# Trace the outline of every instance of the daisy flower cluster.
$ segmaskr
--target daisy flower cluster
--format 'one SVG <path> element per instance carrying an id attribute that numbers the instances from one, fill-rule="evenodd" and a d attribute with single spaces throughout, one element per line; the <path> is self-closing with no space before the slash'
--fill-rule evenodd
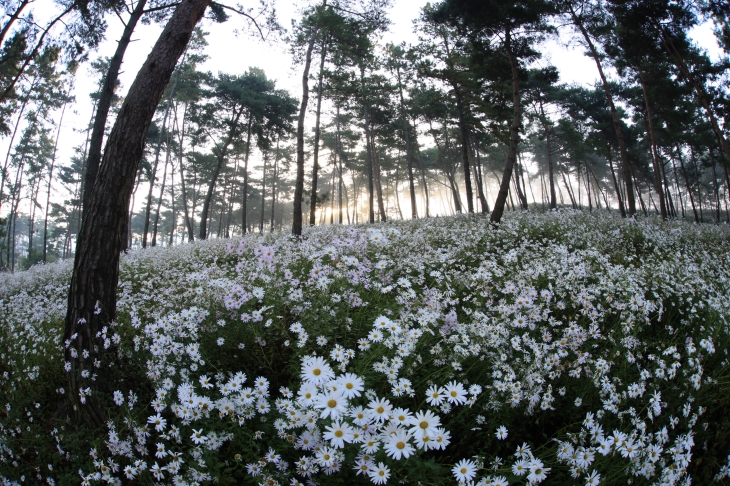
<path id="1" fill-rule="evenodd" d="M 551 480 L 567 484 L 612 484 L 616 482 L 678 484 L 719 482 L 729 475 L 730 426 L 722 410 L 729 405 L 730 231 L 725 227 L 648 220 L 624 220 L 613 214 L 560 211 L 546 214 L 510 213 L 495 232 L 480 216 L 462 216 L 364 226 L 307 228 L 301 242 L 277 233 L 131 252 L 122 258 L 117 317 L 97 337 L 109 354 L 81 379 L 83 393 L 103 402 L 108 422 L 101 432 L 77 428 L 57 415 L 67 393 L 61 340 L 70 263 L 34 267 L 28 272 L 0 276 L 0 397 L 0 476 L 4 484 L 46 483 L 123 484 L 132 481 L 148 484 L 327 484 L 335 480 L 387 484 L 408 483 L 489 485 L 536 484 Z"/>

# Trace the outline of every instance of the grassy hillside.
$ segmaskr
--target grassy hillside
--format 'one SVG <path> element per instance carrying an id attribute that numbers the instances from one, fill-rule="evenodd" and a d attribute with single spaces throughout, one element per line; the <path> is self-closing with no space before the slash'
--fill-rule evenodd
<path id="1" fill-rule="evenodd" d="M 0 476 L 8 484 L 212 484 L 350 484 L 454 484 L 454 480 L 479 484 L 600 484 L 703 483 L 726 478 L 730 448 L 730 370 L 728 361 L 730 306 L 730 230 L 726 227 L 624 220 L 613 214 L 563 211 L 549 214 L 509 214 L 498 231 L 490 230 L 486 218 L 464 216 L 365 226 L 312 228 L 298 244 L 284 234 L 250 235 L 240 240 L 219 240 L 133 252 L 123 257 L 117 318 L 100 336 L 107 351 L 95 374 L 83 379 L 107 408 L 108 427 L 94 431 L 54 418 L 66 392 L 61 336 L 71 264 L 59 263 L 0 278 Z"/>

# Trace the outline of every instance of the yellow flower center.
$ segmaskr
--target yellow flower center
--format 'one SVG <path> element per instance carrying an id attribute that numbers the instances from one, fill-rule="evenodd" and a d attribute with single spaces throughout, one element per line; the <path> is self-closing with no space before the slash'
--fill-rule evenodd
<path id="1" fill-rule="evenodd" d="M 379 406 L 376 411 L 380 414 L 384 413 L 384 408 L 381 406 Z"/>
<path id="2" fill-rule="evenodd" d="M 429 424 L 425 421 L 423 421 L 419 424 L 422 429 L 427 429 Z"/>
<path id="3" fill-rule="evenodd" d="M 337 430 L 334 435 L 339 438 L 343 436 L 343 432 L 341 430 Z"/>
<path id="4" fill-rule="evenodd" d="M 405 448 L 405 443 L 403 442 L 398 442 L 396 445 L 396 446 L 398 449 L 402 449 Z"/>
<path id="5" fill-rule="evenodd" d="M 333 399 L 330 399 L 327 403 L 327 404 L 329 408 L 333 408 L 336 407 L 337 403 L 337 401 Z"/>
<path id="6" fill-rule="evenodd" d="M 312 372 L 315 376 L 319 376 L 321 374 L 321 370 L 317 368 L 318 369 L 314 369 Z"/>

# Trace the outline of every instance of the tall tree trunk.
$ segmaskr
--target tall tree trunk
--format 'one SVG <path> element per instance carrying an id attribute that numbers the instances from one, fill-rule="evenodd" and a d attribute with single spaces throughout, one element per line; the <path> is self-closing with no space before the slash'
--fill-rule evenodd
<path id="1" fill-rule="evenodd" d="M 183 117 L 181 129 L 178 130 L 179 138 L 178 151 L 179 149 L 178 159 L 180 174 L 182 195 L 181 196 L 183 205 L 184 219 L 188 235 L 188 241 L 190 242 L 194 241 L 194 229 L 192 223 L 193 217 L 189 212 L 183 160 L 184 156 L 183 144 L 185 133 L 185 119 L 187 111 L 187 102 L 185 105 L 183 112 Z"/>
<path id="2" fill-rule="evenodd" d="M 398 84 L 400 109 L 403 126 L 406 149 L 409 184 L 409 189 L 411 204 L 411 218 L 416 219 L 418 218 L 413 171 L 413 158 L 410 141 L 409 127 L 406 114 L 400 73 L 400 66 L 396 65 L 397 82 Z"/>
<path id="3" fill-rule="evenodd" d="M 645 81 L 642 70 L 637 68 L 639 79 L 642 89 L 647 113 L 648 129 L 650 137 L 652 160 L 654 175 L 655 188 L 659 196 L 661 216 L 662 220 L 667 220 L 668 216 L 667 208 L 665 202 L 663 186 L 661 176 L 661 162 L 658 153 L 656 143 L 653 120 L 653 116 Z"/>
<path id="4" fill-rule="evenodd" d="M 462 97 L 459 87 L 457 82 L 452 81 L 451 84 L 455 94 L 461 139 L 463 169 L 464 173 L 467 203 L 467 209 L 469 213 L 474 213 L 473 192 L 471 182 L 471 172 L 468 151 L 469 153 L 466 120 Z M 443 35 L 445 49 L 449 58 L 451 53 L 447 38 Z M 448 67 L 453 68 L 453 64 Z"/>
<path id="5" fill-rule="evenodd" d="M 243 175 L 244 177 L 242 189 L 242 234 L 245 234 L 247 230 L 247 205 L 248 183 L 248 165 L 250 153 L 251 134 L 252 126 L 252 117 L 249 121 L 247 132 L 246 149 L 244 157 L 244 171 Z"/>
<path id="6" fill-rule="evenodd" d="M 419 173 L 421 178 L 420 180 L 422 187 L 425 204 L 425 213 L 426 217 L 430 217 L 430 201 L 429 190 L 426 178 L 426 172 L 422 160 L 419 143 L 418 144 L 417 129 L 414 125 L 414 142 L 416 157 L 415 157 L 418 167 Z"/>
<path id="7" fill-rule="evenodd" d="M 560 171 L 563 179 L 564 185 L 571 201 L 571 204 L 573 209 L 577 209 L 578 207 L 572 189 L 569 182 L 566 178 L 564 171 Z"/>
<path id="8" fill-rule="evenodd" d="M 174 163 L 171 162 L 171 182 L 170 186 L 171 198 L 171 207 L 172 215 L 171 228 L 170 232 L 168 245 L 169 247 L 173 246 L 174 240 L 174 235 L 176 230 L 177 224 L 177 219 L 175 202 L 174 169 Z"/>
<path id="9" fill-rule="evenodd" d="M 305 66 L 302 78 L 302 100 L 298 116 L 297 129 L 297 163 L 295 187 L 293 206 L 293 211 L 292 234 L 297 237 L 301 237 L 302 231 L 303 214 L 302 203 L 304 184 L 304 121 L 309 98 L 309 75 L 312 53 L 319 28 L 319 22 L 316 22 L 311 35 L 305 58 Z M 326 6 L 328 0 L 323 0 L 322 4 L 320 8 L 320 13 Z"/>
<path id="10" fill-rule="evenodd" d="M 387 218 L 384 203 L 381 179 L 381 169 L 379 157 L 371 127 L 370 134 L 371 132 L 371 148 L 373 159 L 373 165 L 374 179 L 378 203 L 380 217 L 380 221 L 383 222 L 387 221 Z"/>
<path id="11" fill-rule="evenodd" d="M 475 171 L 475 175 L 478 185 L 479 191 L 479 195 L 482 206 L 482 212 L 487 214 L 490 210 L 486 195 L 485 194 L 485 186 L 483 178 L 483 174 L 481 158 L 478 143 L 474 143 L 474 149 L 476 157 Z"/>
<path id="12" fill-rule="evenodd" d="M 695 218 L 695 222 L 699 223 L 700 220 L 695 203 L 694 198 L 688 176 L 685 167 L 680 148 L 677 145 L 677 155 L 680 162 L 680 166 L 683 176 L 685 180 L 687 190 Z"/>
<path id="13" fill-rule="evenodd" d="M 111 60 L 104 80 L 99 98 L 90 141 L 85 174 L 85 189 L 83 195 L 82 211 L 85 213 L 88 206 L 91 192 L 97 175 L 102 154 L 102 146 L 106 124 L 123 59 L 127 48 L 131 40 L 132 34 L 144 12 L 144 8 L 147 0 L 137 0 L 137 3 L 127 22 L 114 54 Z M 142 245 L 146 245 L 146 235 Z"/>
<path id="14" fill-rule="evenodd" d="M 662 34 L 662 41 L 670 56 L 675 64 L 692 85 L 700 100 L 702 105 L 706 112 L 710 120 L 713 131 L 720 147 L 725 153 L 726 157 L 730 158 L 730 145 L 724 136 L 722 131 L 718 125 L 717 120 L 711 107 L 705 92 L 701 85 L 697 82 L 684 61 L 679 51 L 667 34 L 663 29 Z"/>
<path id="15" fill-rule="evenodd" d="M 323 86 L 322 85 L 324 69 L 324 65 L 326 57 L 326 38 L 323 43 L 320 61 L 320 69 L 318 77 L 317 94 L 317 102 L 315 124 L 313 159 L 312 188 L 311 193 L 310 206 L 309 225 L 314 226 L 315 222 L 315 218 L 319 164 L 320 122 Z"/>
<path id="16" fill-rule="evenodd" d="M 374 211 L 374 187 L 373 164 L 373 148 L 371 143 L 369 115 L 368 110 L 368 103 L 366 99 L 363 100 L 363 105 L 365 124 L 366 147 L 367 153 L 368 181 L 369 213 L 369 223 L 373 224 L 375 222 Z M 361 68 L 361 83 L 364 91 L 364 68 Z"/>
<path id="17" fill-rule="evenodd" d="M 164 134 L 169 113 L 178 82 L 179 78 L 179 70 L 169 95 L 161 128 L 158 138 L 153 167 L 150 178 L 150 186 L 147 199 L 145 214 L 144 230 L 143 232 L 142 247 L 146 249 L 147 243 L 147 237 L 149 230 L 150 219 L 152 199 L 153 190 L 155 181 L 161 148 L 162 140 Z"/>
<path id="18" fill-rule="evenodd" d="M 455 210 L 458 214 L 462 212 L 458 187 L 452 170 L 449 169 L 444 158 L 444 154 L 435 131 L 434 132 L 430 119 L 429 121 L 429 127 L 437 147 L 438 158 L 443 171 L 446 176 L 450 186 Z M 448 153 L 448 144 L 445 149 Z M 448 136 L 445 141 L 448 142 Z"/>
<path id="19" fill-rule="evenodd" d="M 103 379 L 92 382 L 80 375 L 83 370 L 99 373 L 113 364 L 114 352 L 101 356 L 103 342 L 97 333 L 116 316 L 116 290 L 119 273 L 119 258 L 124 239 L 129 202 L 139 162 L 142 158 L 145 139 L 156 107 L 195 26 L 201 18 L 211 0 L 182 0 L 171 17 L 133 83 L 121 108 L 109 137 L 90 198 L 87 214 L 83 221 L 79 236 L 69 291 L 68 308 L 62 342 L 66 343 L 63 359 L 71 365 L 67 374 L 69 407 L 65 411 L 76 423 L 85 422 L 95 427 L 105 427 L 105 413 L 99 401 L 88 392 L 92 384 L 103 384 Z M 101 358 L 103 364 L 96 370 L 95 361 Z"/>
<path id="20" fill-rule="evenodd" d="M 506 163 L 494 209 L 490 217 L 490 221 L 492 225 L 498 225 L 501 220 L 509 190 L 510 181 L 516 160 L 517 147 L 519 140 L 519 129 L 521 122 L 521 113 L 519 83 L 519 73 L 517 64 L 517 60 L 512 50 L 511 41 L 511 33 L 509 27 L 505 31 L 505 50 L 510 62 L 512 76 L 513 92 L 513 117 L 510 129 L 510 143 Z"/>
<path id="21" fill-rule="evenodd" d="M 166 151 L 165 164 L 163 171 L 163 175 L 159 198 L 158 199 L 155 214 L 155 218 L 153 226 L 153 232 L 151 244 L 152 248 L 156 246 L 157 235 L 159 222 L 160 211 L 164 195 L 166 183 L 167 171 L 170 161 L 171 152 L 170 147 L 170 136 L 168 133 L 167 147 Z"/>
<path id="22" fill-rule="evenodd" d="M 548 167 L 548 176 L 550 191 L 550 209 L 556 209 L 556 196 L 554 180 L 554 176 L 552 156 L 552 147 L 549 127 L 545 116 L 542 99 L 539 99 L 539 104 L 541 115 L 541 119 L 546 140 Z"/>
<path id="23" fill-rule="evenodd" d="M 597 67 L 611 112 L 614 128 L 617 136 L 622 165 L 621 163 L 621 169 L 624 183 L 626 186 L 626 197 L 628 204 L 628 216 L 631 217 L 636 213 L 636 209 L 630 163 L 626 149 L 618 115 L 600 60 L 598 53 L 587 31 L 571 6 L 571 14 L 574 24 L 581 32 L 595 62 Z"/>
<path id="24" fill-rule="evenodd" d="M 626 217 L 626 212 L 620 188 L 615 172 L 612 159 L 611 148 L 608 142 L 606 144 L 606 150 L 607 158 L 609 162 L 609 166 L 611 173 L 615 191 L 619 207 L 622 217 Z"/>
<path id="25" fill-rule="evenodd" d="M 23 115 L 30 99 L 30 94 L 34 92 L 37 82 L 41 77 L 36 75 L 31 83 L 27 93 L 22 97 L 23 101 L 18 112 L 17 119 L 10 139 L 8 143 L 8 148 L 2 170 L 0 173 L 0 210 L 2 207 L 4 191 L 10 159 L 14 145 L 14 141 L 23 119 Z"/>
<path id="26" fill-rule="evenodd" d="M 280 137 L 277 137 L 276 155 L 275 155 L 273 172 L 272 189 L 271 219 L 271 231 L 275 230 L 274 229 L 275 217 L 275 208 L 277 193 L 278 166 L 279 157 L 280 153 L 279 148 Z"/>
<path id="27" fill-rule="evenodd" d="M 50 168 L 48 177 L 49 177 L 47 189 L 47 194 L 45 212 L 43 248 L 43 254 L 42 258 L 43 262 L 47 262 L 48 227 L 51 188 L 56 157 L 58 142 L 60 136 L 60 132 L 67 104 L 64 103 L 58 125 Z"/>
<path id="28" fill-rule="evenodd" d="M 8 16 L 10 17 L 0 32 L 0 44 L 1 46 L 7 34 L 10 30 L 12 26 L 19 17 L 25 8 L 32 0 L 22 0 L 18 6 L 13 14 Z"/>
<path id="29" fill-rule="evenodd" d="M 214 189 L 222 167 L 228 152 L 228 149 L 233 140 L 239 120 L 245 109 L 241 106 L 237 112 L 234 107 L 233 118 L 229 132 L 226 138 L 220 146 L 216 145 L 213 150 L 217 158 L 217 164 L 210 179 L 200 218 L 200 226 L 199 239 L 206 239 L 209 233 L 208 220 L 210 210 L 212 202 Z M 251 119 L 249 119 L 249 126 L 250 128 Z"/>
<path id="30" fill-rule="evenodd" d="M 260 211 L 259 232 L 263 233 L 265 207 L 266 176 L 266 173 L 268 157 L 268 152 L 264 154 L 263 160 L 262 181 L 261 206 Z"/>
<path id="31" fill-rule="evenodd" d="M 344 187 L 343 174 L 343 163 L 341 150 L 340 127 L 340 107 L 338 103 L 336 106 L 336 124 L 335 145 L 336 143 L 335 152 L 335 162 L 338 167 L 338 221 L 340 225 L 343 224 L 343 203 L 342 192 Z M 349 211 L 348 213 L 348 220 L 349 218 Z"/>

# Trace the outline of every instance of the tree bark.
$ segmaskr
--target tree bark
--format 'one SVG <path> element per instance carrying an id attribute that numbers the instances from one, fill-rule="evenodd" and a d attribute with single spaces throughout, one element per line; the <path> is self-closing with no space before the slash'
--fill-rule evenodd
<path id="1" fill-rule="evenodd" d="M 83 370 L 100 373 L 103 368 L 112 365 L 110 361 L 103 362 L 95 372 L 95 360 L 113 356 L 101 356 L 103 343 L 97 333 L 116 316 L 116 290 L 119 273 L 119 260 L 128 216 L 129 202 L 139 162 L 142 157 L 147 132 L 156 108 L 178 60 L 187 44 L 195 27 L 211 0 L 182 0 L 171 17 L 133 83 L 121 108 L 109 137 L 89 201 L 88 212 L 82 223 L 75 255 L 73 274 L 69 288 L 68 307 L 63 338 L 64 346 L 64 360 L 69 363 L 68 382 L 68 409 L 64 411 L 77 423 L 84 422 L 97 427 L 105 426 L 105 413 L 98 400 L 88 393 L 95 383 L 80 375 Z"/>
<path id="2" fill-rule="evenodd" d="M 545 115 L 543 105 L 542 98 L 540 98 L 539 103 L 542 124 L 546 139 L 548 167 L 548 175 L 550 191 L 550 209 L 556 209 L 556 196 L 554 180 L 554 176 L 552 156 L 552 147 L 551 143 L 550 132 Z"/>
<path id="3" fill-rule="evenodd" d="M 303 218 L 302 201 L 304 189 L 304 121 L 309 98 L 309 75 L 312 53 L 320 24 L 316 23 L 311 36 L 305 58 L 305 66 L 302 78 L 302 100 L 298 116 L 297 129 L 297 167 L 293 206 L 292 234 L 297 237 L 301 237 Z M 323 0 L 322 9 L 326 8 L 327 0 Z"/>
<path id="4" fill-rule="evenodd" d="M 399 94 L 400 108 L 406 146 L 407 163 L 409 183 L 409 189 L 411 204 L 411 219 L 418 219 L 417 205 L 416 202 L 413 169 L 413 159 L 410 142 L 409 128 L 406 116 L 404 100 L 402 90 L 400 71 L 400 66 L 396 64 L 396 70 Z"/>
<path id="5" fill-rule="evenodd" d="M 368 176 L 369 208 L 369 223 L 373 224 L 375 222 L 374 211 L 374 186 L 373 163 L 373 148 L 371 144 L 370 125 L 367 100 L 363 99 L 363 105 L 365 124 L 366 147 L 367 157 Z M 361 70 L 361 83 L 364 90 L 364 67 Z"/>
<path id="6" fill-rule="evenodd" d="M 242 234 L 245 234 L 247 230 L 247 211 L 248 177 L 248 165 L 250 153 L 251 133 L 253 119 L 250 119 L 247 131 L 246 150 L 244 157 L 244 163 L 243 178 L 244 176 L 242 191 Z"/>
<path id="7" fill-rule="evenodd" d="M 628 205 L 628 216 L 631 217 L 636 213 L 636 206 L 633 191 L 634 191 L 629 161 L 617 111 L 604 73 L 602 67 L 598 53 L 587 31 L 580 20 L 577 15 L 571 7 L 571 13 L 574 24 L 578 27 L 585 40 L 597 67 L 611 112 L 614 128 L 617 136 L 622 165 L 621 170 L 624 182 L 626 186 L 626 197 Z"/>
<path id="8" fill-rule="evenodd" d="M 146 249 L 147 243 L 147 237 L 149 230 L 152 197 L 154 185 L 156 178 L 156 173 L 158 166 L 162 140 L 165 130 L 168 117 L 172 102 L 179 78 L 179 73 L 175 79 L 174 84 L 169 95 L 167 104 L 160 133 L 158 137 L 157 145 L 155 153 L 155 160 L 150 178 L 150 186 L 147 199 L 145 215 L 145 220 L 142 243 L 142 247 Z"/>
<path id="9" fill-rule="evenodd" d="M 166 184 L 167 170 L 170 163 L 171 152 L 170 149 L 170 136 L 168 133 L 167 147 L 165 161 L 165 165 L 163 171 L 163 175 L 159 198 L 158 199 L 155 214 L 155 220 L 153 226 L 151 246 L 154 247 L 156 246 L 160 212 Z"/>
<path id="10" fill-rule="evenodd" d="M 137 4 L 131 13 L 110 63 L 102 87 L 98 103 L 88 151 L 85 178 L 85 189 L 83 195 L 82 211 L 85 212 L 88 206 L 91 191 L 95 181 L 101 159 L 102 146 L 106 124 L 123 59 L 135 27 L 143 14 L 145 5 L 147 0 L 138 0 Z"/>
<path id="11" fill-rule="evenodd" d="M 658 154 L 655 136 L 653 120 L 653 116 L 643 73 L 641 69 L 636 69 L 639 75 L 639 79 L 642 89 L 645 102 L 650 139 L 655 188 L 658 194 L 660 202 L 660 210 L 662 220 L 667 220 L 668 214 L 665 200 L 661 175 L 661 162 Z"/>
<path id="12" fill-rule="evenodd" d="M 508 196 L 510 181 L 515 163 L 516 159 L 517 147 L 519 140 L 519 129 L 521 122 L 521 114 L 519 84 L 519 73 L 517 64 L 517 60 L 511 48 L 511 33 L 508 27 L 505 31 L 505 50 L 510 62 L 513 85 L 513 117 L 510 129 L 510 143 L 505 166 L 497 198 L 495 202 L 494 209 L 490 216 L 490 223 L 494 226 L 499 225 L 504 211 L 504 207 Z"/>
<path id="13" fill-rule="evenodd" d="M 44 229 L 43 252 L 42 261 L 47 263 L 48 222 L 50 203 L 50 198 L 53 176 L 53 172 L 55 164 L 58 142 L 60 136 L 60 132 L 66 107 L 66 103 L 64 103 L 58 125 L 51 164 L 49 171 L 49 179 L 48 183 L 45 213 Z"/>

